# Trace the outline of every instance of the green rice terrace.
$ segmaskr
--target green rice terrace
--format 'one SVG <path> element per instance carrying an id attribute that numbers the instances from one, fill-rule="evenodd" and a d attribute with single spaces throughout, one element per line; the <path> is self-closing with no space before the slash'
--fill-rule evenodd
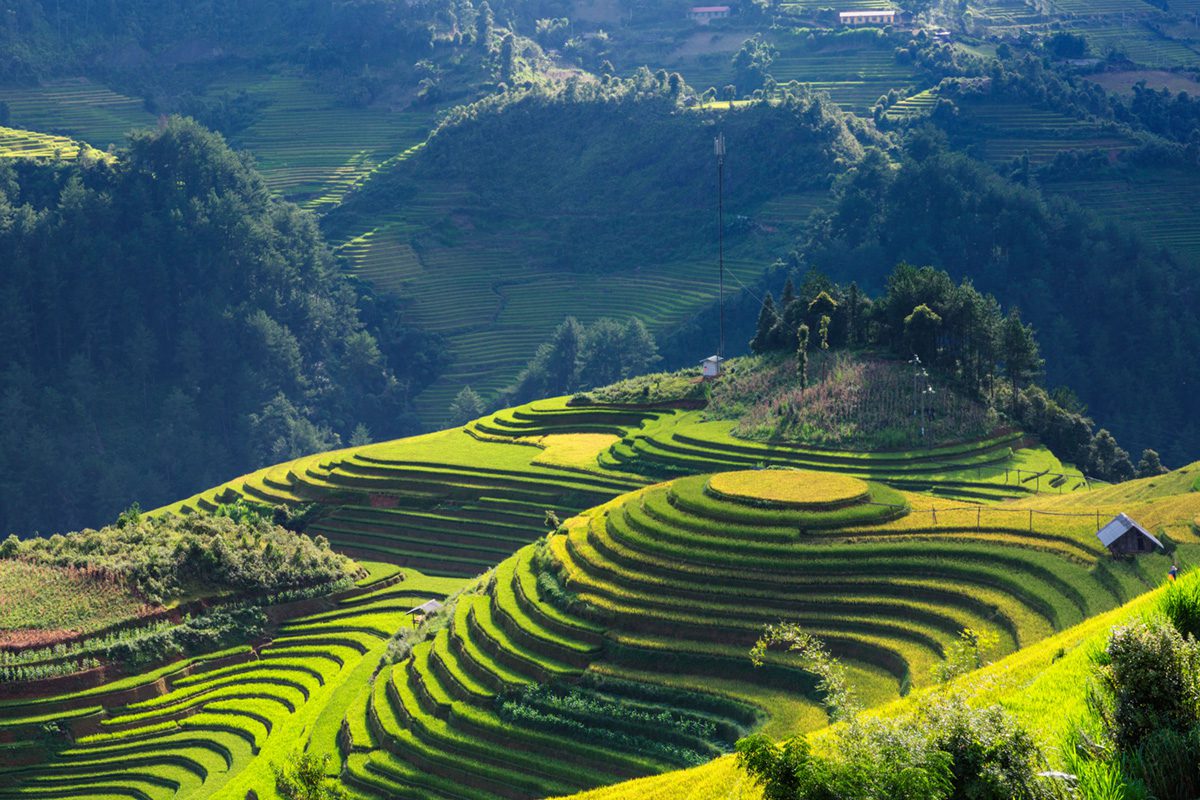
<path id="1" fill-rule="evenodd" d="M 718 760 L 741 737 L 757 729 L 777 737 L 827 724 L 813 677 L 790 655 L 773 653 L 756 669 L 746 654 L 765 626 L 786 618 L 816 635 L 845 663 L 856 690 L 873 706 L 920 690 L 965 628 L 993 635 L 1002 654 L 1028 647 L 1119 606 L 1158 584 L 1172 557 L 1188 561 L 1197 553 L 1195 476 L 1184 470 L 1148 484 L 1094 485 L 1017 431 L 912 450 L 867 452 L 736 438 L 734 419 L 714 419 L 694 398 L 636 404 L 599 401 L 597 394 L 545 400 L 491 414 L 462 428 L 307 457 L 261 470 L 155 512 L 149 523 L 254 513 L 272 506 L 287 507 L 316 543 L 362 559 L 356 584 L 269 605 L 255 639 L 141 667 L 108 665 L 100 645 L 128 637 L 111 627 L 60 646 L 4 650 L 1 663 L 11 676 L 54 676 L 0 683 L 0 798 L 273 796 L 273 765 L 285 764 L 300 748 L 321 757 L 356 797 L 529 798 L 563 795 Z M 1123 510 L 1172 540 L 1175 554 L 1112 560 L 1094 536 L 1099 525 Z M 171 621 L 152 616 L 136 630 L 169 630 Z M 130 601 L 116 596 L 106 607 L 134 615 Z M 81 672 L 51 668 L 75 658 Z"/>

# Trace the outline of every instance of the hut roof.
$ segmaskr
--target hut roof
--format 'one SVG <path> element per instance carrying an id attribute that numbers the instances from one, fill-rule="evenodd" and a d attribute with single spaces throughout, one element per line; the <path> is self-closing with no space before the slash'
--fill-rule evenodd
<path id="1" fill-rule="evenodd" d="M 1149 539 L 1159 548 L 1164 548 L 1161 542 L 1144 528 L 1124 513 L 1120 513 L 1096 533 L 1103 546 L 1108 547 L 1131 530 L 1135 530 Z"/>
<path id="2" fill-rule="evenodd" d="M 443 608 L 443 604 L 436 600 L 429 600 L 422 604 L 413 608 L 406 612 L 407 615 L 413 615 L 419 613 L 425 615 L 437 612 Z"/>

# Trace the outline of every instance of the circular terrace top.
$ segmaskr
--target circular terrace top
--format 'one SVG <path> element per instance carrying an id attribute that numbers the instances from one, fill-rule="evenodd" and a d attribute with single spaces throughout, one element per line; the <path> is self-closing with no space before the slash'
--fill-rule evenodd
<path id="1" fill-rule="evenodd" d="M 804 508 L 832 508 L 846 506 L 867 498 L 869 491 L 868 484 L 860 479 L 834 473 L 806 470 L 790 470 L 769 469 L 726 472 L 712 476 L 706 485 L 709 493 L 722 498 L 746 503 Z"/>

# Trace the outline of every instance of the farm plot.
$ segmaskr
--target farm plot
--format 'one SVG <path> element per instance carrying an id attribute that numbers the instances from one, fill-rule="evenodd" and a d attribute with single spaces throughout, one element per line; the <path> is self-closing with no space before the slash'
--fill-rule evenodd
<path id="1" fill-rule="evenodd" d="M 253 123 L 233 138 L 234 145 L 250 151 L 273 192 L 317 211 L 338 203 L 349 189 L 383 162 L 424 141 L 434 121 L 432 111 L 393 111 L 382 108 L 353 108 L 339 103 L 333 93 L 300 76 L 277 74 L 261 80 L 229 82 L 212 90 L 244 91 L 267 102 Z"/>
<path id="2" fill-rule="evenodd" d="M 731 436 L 729 421 L 705 421 L 695 412 L 668 411 L 648 413 L 638 426 L 629 428 L 622 440 L 600 455 L 599 463 L 607 468 L 631 473 L 669 477 L 721 470 L 773 466 L 823 470 L 880 481 L 911 491 L 932 491 L 940 496 L 985 500 L 1003 500 L 1041 492 L 1068 493 L 1087 486 L 1082 474 L 1058 461 L 1047 449 L 1037 448 L 1012 449 L 1022 439 L 1019 431 L 945 447 L 901 452 L 874 453 L 836 450 L 795 444 L 755 442 Z M 478 436 L 513 439 L 579 430 L 591 433 L 617 432 L 617 425 L 604 425 L 604 407 L 569 407 L 561 399 L 534 403 L 500 412 L 472 423 L 467 429 Z"/>
<path id="3" fill-rule="evenodd" d="M 139 611 L 145 610 L 143 601 L 121 584 L 84 570 L 58 568 L 5 559 L 0 561 L 0 646 L 15 647 L 47 646 L 63 638 L 104 628 L 137 615 Z M 0 672 L 8 661 L 0 657 Z"/>
<path id="4" fill-rule="evenodd" d="M 1183 174 L 1169 170 L 1139 169 L 1125 178 L 1112 180 L 1094 180 L 1052 183 L 1047 185 L 1048 190 L 1066 195 L 1104 217 L 1130 225 L 1150 241 L 1173 250 L 1183 257 L 1191 259 L 1200 258 L 1200 195 L 1194 175 Z"/>
<path id="5" fill-rule="evenodd" d="M 30 158 L 71 160 L 77 158 L 82 149 L 85 156 L 100 159 L 109 157 L 88 145 L 65 137 L 31 131 L 22 130 L 0 126 L 0 159 Z"/>
<path id="6" fill-rule="evenodd" d="M 984 160 L 994 163 L 1005 163 L 1027 154 L 1033 163 L 1049 161 L 1060 151 L 1098 149 L 1111 152 L 1133 147 L 1133 142 L 1120 134 L 1108 131 L 1103 126 L 1076 119 L 1060 113 L 1036 108 L 1025 103 L 972 101 L 961 103 L 962 116 L 975 128 L 970 137 L 961 143 Z"/>
<path id="7" fill-rule="evenodd" d="M 996 524 L 956 525 L 920 534 L 905 508 L 918 500 L 872 484 L 861 500 L 839 491 L 839 508 L 822 512 L 825 494 L 797 507 L 748 504 L 710 491 L 708 477 L 699 475 L 633 493 L 571 520 L 566 531 L 523 549 L 496 568 L 494 577 L 457 598 L 449 626 L 415 648 L 410 659 L 384 669 L 351 707 L 345 723 L 351 740 L 343 778 L 356 790 L 372 796 L 507 798 L 543 797 L 709 760 L 773 714 L 787 713 L 800 730 L 822 725 L 823 716 L 805 694 L 812 687 L 785 656 L 771 655 L 761 671 L 751 668 L 745 653 L 764 625 L 786 617 L 816 633 L 850 665 L 857 687 L 872 701 L 895 697 L 900 684 L 919 686 L 963 627 L 996 632 L 1007 652 L 1116 605 L 1146 586 L 1134 569 L 1116 579 L 1093 569 L 1101 548 L 1087 544 L 1085 531 L 1059 527 L 1020 532 Z M 539 420 L 512 418 L 517 427 L 534 427 Z"/>
<path id="8" fill-rule="evenodd" d="M 106 150 L 110 145 L 123 146 L 129 131 L 153 126 L 156 117 L 145 110 L 141 100 L 119 94 L 105 87 L 82 78 L 49 82 L 39 87 L 0 88 L 0 99 L 8 103 L 13 124 L 28 129 L 67 135 L 86 142 L 99 150 Z"/>
<path id="9" fill-rule="evenodd" d="M 654 331 L 685 320 L 718 294 L 713 265 L 692 259 L 629 267 L 599 274 L 552 269 L 529 258 L 539 242 L 536 235 L 516 237 L 494 236 L 468 246 L 414 246 L 407 209 L 404 221 L 390 221 L 352 239 L 340 250 L 351 259 L 351 270 L 384 291 L 393 291 L 410 301 L 410 318 L 427 328 L 445 334 L 452 363 L 445 373 L 415 399 L 422 418 L 436 425 L 445 421 L 452 397 L 467 384 L 488 398 L 512 383 L 536 350 L 562 321 L 566 310 L 585 324 L 603 316 L 640 317 Z M 726 270 L 748 283 L 767 263 L 735 249 L 726 256 Z M 818 202 L 807 195 L 783 200 L 774 207 L 779 218 L 769 220 L 782 228 Z M 462 286 L 489 287 L 469 303 L 459 302 Z M 434 213 L 448 213 L 454 199 L 424 198 L 440 209 Z"/>
<path id="10" fill-rule="evenodd" d="M 416 567 L 437 575 L 475 576 L 539 536 L 547 509 L 565 517 L 642 484 L 630 477 L 532 462 L 540 453 L 537 447 L 482 441 L 456 429 L 421 437 L 303 458 L 253 473 L 165 509 L 177 513 L 211 509 L 240 497 L 252 502 L 271 504 L 318 503 L 323 510 L 306 532 L 326 536 L 335 547 L 352 553 Z"/>
<path id="11" fill-rule="evenodd" d="M 886 119 L 894 121 L 914 119 L 928 115 L 933 109 L 937 102 L 937 96 L 935 90 L 924 90 L 900 100 L 888 107 L 884 115 Z"/>
<path id="12" fill-rule="evenodd" d="M 915 76 L 911 68 L 897 63 L 890 48 L 867 45 L 829 47 L 815 49 L 786 35 L 773 40 L 780 53 L 770 67 L 770 74 L 781 84 L 793 81 L 808 85 L 813 91 L 824 92 L 843 109 L 858 114 L 867 114 L 877 99 L 893 88 L 902 89 L 915 81 Z M 695 56 L 675 62 L 672 67 L 679 70 L 691 85 L 701 90 L 710 86 L 720 89 L 735 80 L 729 53 L 718 53 Z"/>
<path id="13" fill-rule="evenodd" d="M 1168 39 L 1148 28 L 1138 25 L 1088 28 L 1080 28 L 1076 31 L 1086 38 L 1092 51 L 1100 55 L 1105 55 L 1111 52 L 1119 53 L 1139 65 L 1167 68 L 1193 66 L 1200 62 L 1200 52 L 1184 43 Z"/>
<path id="14" fill-rule="evenodd" d="M 383 596 L 377 599 L 287 622 L 271 642 L 257 651 L 241 648 L 154 671 L 83 694 L 4 702 L 2 706 L 7 725 L 58 723 L 71 731 L 70 740 L 58 744 L 50 761 L 27 767 L 8 765 L 0 768 L 0 798 L 103 796 L 166 798 L 202 792 L 208 797 L 220 791 L 242 798 L 249 791 L 268 792 L 273 784 L 269 763 L 282 763 L 302 742 L 302 733 L 362 658 L 378 659 L 386 640 L 402 622 L 409 601 Z M 85 705 L 84 717 L 72 710 Z"/>

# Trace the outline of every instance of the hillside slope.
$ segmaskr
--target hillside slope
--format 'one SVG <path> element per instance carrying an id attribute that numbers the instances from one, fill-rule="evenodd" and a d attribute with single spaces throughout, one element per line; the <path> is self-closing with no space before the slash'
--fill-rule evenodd
<path id="1" fill-rule="evenodd" d="M 413 321 L 446 335 L 455 361 L 441 380 L 416 400 L 421 412 L 432 423 L 444 422 L 449 399 L 466 383 L 490 398 L 510 383 L 541 343 L 568 314 L 586 322 L 605 316 L 638 317 L 658 333 L 681 323 L 716 296 L 715 244 L 716 176 L 712 140 L 718 132 L 726 135 L 729 155 L 726 174 L 727 262 L 731 281 L 751 282 L 779 255 L 841 166 L 855 162 L 872 138 L 829 103 L 803 92 L 783 103 L 758 103 L 730 112 L 689 108 L 677 80 L 642 70 L 628 80 L 583 81 L 497 96 L 457 111 L 434 132 L 427 145 L 384 167 L 324 219 L 323 227 L 350 260 L 352 273 L 409 301 Z M 773 201 L 776 205 L 759 220 L 757 214 Z"/>

